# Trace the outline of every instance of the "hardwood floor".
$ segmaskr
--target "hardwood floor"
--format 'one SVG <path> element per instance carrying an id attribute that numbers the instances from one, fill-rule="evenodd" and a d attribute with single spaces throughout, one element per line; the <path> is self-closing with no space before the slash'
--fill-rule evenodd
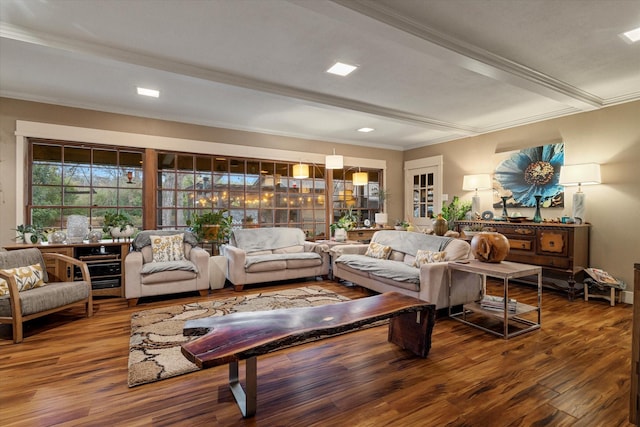
<path id="1" fill-rule="evenodd" d="M 446 318 L 439 318 L 433 332 L 433 346 L 427 359 L 419 359 L 387 342 L 387 327 L 378 327 L 272 353 L 258 358 L 258 409 L 255 418 L 243 420 L 227 386 L 227 368 L 223 366 L 132 388 L 126 387 L 130 313 L 155 307 L 237 295 L 228 287 L 205 298 L 194 296 L 153 301 L 129 309 L 123 300 L 96 300 L 96 315 L 90 319 L 68 312 L 27 323 L 24 343 L 12 345 L 9 328 L 0 327 L 0 426 L 7 426 L 414 426 L 628 426 L 632 306 L 622 304 L 611 307 L 603 300 L 568 302 L 563 295 L 545 290 L 543 297 L 542 329 L 506 341 L 477 329 Z M 304 285 L 319 284 L 353 299 L 367 295 L 363 290 L 329 282 L 303 283 L 247 289 L 243 292 L 257 292 Z M 535 295 L 531 287 L 515 285 L 511 296 L 525 302 Z"/>

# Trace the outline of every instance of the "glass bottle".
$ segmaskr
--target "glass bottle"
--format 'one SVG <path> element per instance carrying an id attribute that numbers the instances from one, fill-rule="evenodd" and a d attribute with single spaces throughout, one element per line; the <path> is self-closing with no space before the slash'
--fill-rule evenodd
<path id="1" fill-rule="evenodd" d="M 535 214 L 533 218 L 533 222 L 538 223 L 542 222 L 541 212 L 540 211 L 540 207 L 541 195 L 535 195 L 536 203 L 536 209 Z"/>

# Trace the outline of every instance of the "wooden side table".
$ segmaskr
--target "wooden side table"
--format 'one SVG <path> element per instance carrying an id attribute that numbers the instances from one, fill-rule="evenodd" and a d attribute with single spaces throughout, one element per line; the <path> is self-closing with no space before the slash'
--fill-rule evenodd
<path id="1" fill-rule="evenodd" d="M 505 261 L 498 263 L 487 263 L 476 260 L 471 260 L 467 262 L 448 262 L 449 302 L 451 299 L 451 291 L 453 286 L 452 271 L 461 271 L 481 275 L 483 282 L 483 297 L 486 293 L 486 278 L 491 277 L 503 279 L 503 306 L 501 310 L 490 310 L 483 308 L 479 302 L 473 302 L 464 305 L 461 313 L 453 313 L 451 304 L 449 303 L 449 317 L 506 339 L 541 328 L 542 267 Z M 515 312 L 509 312 L 508 306 L 509 296 L 509 279 L 537 275 L 537 306 L 533 306 L 519 302 L 517 303 Z M 503 331 L 499 332 L 467 319 L 467 314 L 472 312 L 481 314 L 485 316 L 501 319 L 503 323 Z M 533 321 L 523 318 L 522 314 L 537 311 L 537 321 Z M 513 332 L 509 332 L 509 324 L 516 324 L 523 327 Z"/>

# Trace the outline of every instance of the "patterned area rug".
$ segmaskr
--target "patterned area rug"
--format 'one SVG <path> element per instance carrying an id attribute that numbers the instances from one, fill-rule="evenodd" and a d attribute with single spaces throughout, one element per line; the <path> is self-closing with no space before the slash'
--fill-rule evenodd
<path id="1" fill-rule="evenodd" d="M 302 307 L 309 307 L 348 301 L 347 298 L 317 286 L 312 286 L 286 290 L 260 293 L 204 302 L 173 306 L 142 311 L 132 314 L 130 346 L 128 369 L 128 383 L 130 387 L 157 381 L 195 371 L 200 369 L 181 354 L 181 344 L 195 338 L 182 335 L 183 325 L 187 320 L 213 316 L 222 316 L 230 313 Z"/>

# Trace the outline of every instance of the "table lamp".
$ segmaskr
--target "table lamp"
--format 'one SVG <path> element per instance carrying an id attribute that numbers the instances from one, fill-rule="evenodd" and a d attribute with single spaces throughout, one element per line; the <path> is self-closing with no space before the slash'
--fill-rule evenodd
<path id="1" fill-rule="evenodd" d="M 463 190 L 468 191 L 475 190 L 475 194 L 472 198 L 472 214 L 477 214 L 481 213 L 480 198 L 478 194 L 478 190 L 484 190 L 492 188 L 490 174 L 476 174 L 474 175 L 465 175 L 463 178 Z"/>
<path id="2" fill-rule="evenodd" d="M 587 164 L 566 165 L 562 166 L 560 171 L 559 184 L 565 186 L 578 186 L 578 191 L 573 196 L 572 216 L 577 224 L 581 224 L 585 222 L 586 201 L 586 197 L 581 188 L 584 185 L 592 185 L 601 183 L 600 165 L 595 163 L 585 163 Z"/>

